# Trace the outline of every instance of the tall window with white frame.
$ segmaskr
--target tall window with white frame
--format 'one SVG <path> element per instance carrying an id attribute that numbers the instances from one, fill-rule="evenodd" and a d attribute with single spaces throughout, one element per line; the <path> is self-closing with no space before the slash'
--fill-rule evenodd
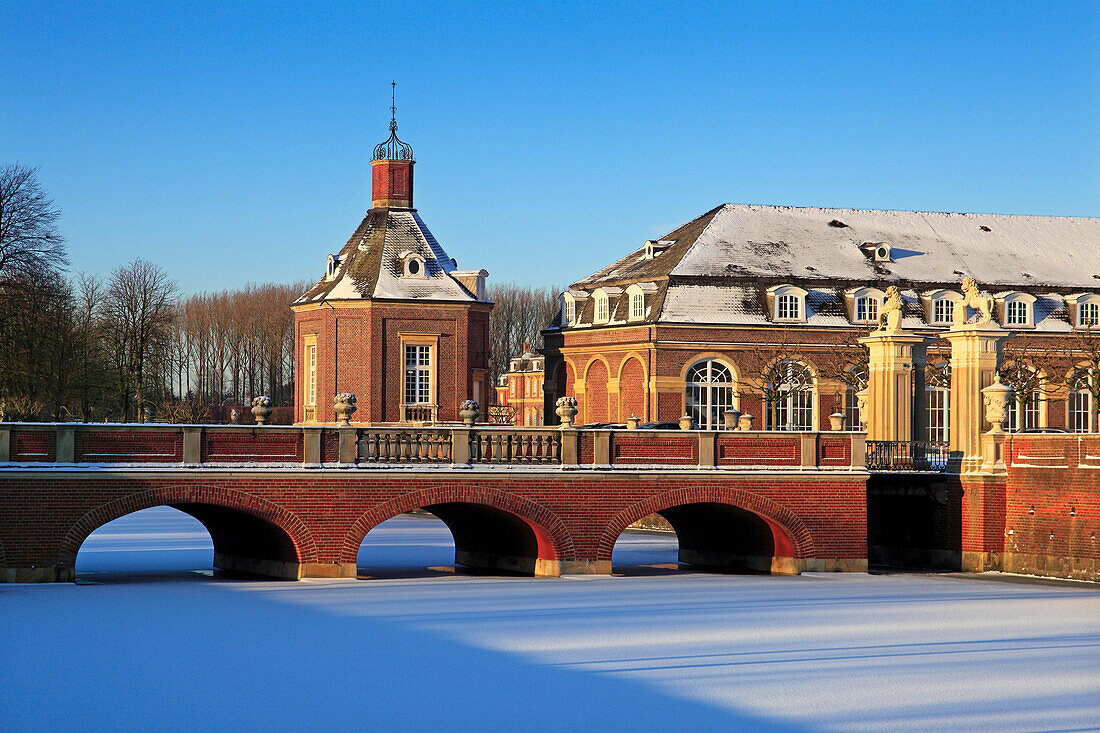
<path id="1" fill-rule="evenodd" d="M 609 300 L 607 295 L 603 293 L 597 293 L 595 300 L 595 320 L 599 323 L 606 323 L 609 319 Z"/>
<path id="2" fill-rule="evenodd" d="M 1068 381 L 1069 391 L 1067 397 L 1067 428 L 1070 432 L 1081 433 L 1100 432 L 1100 425 L 1096 425 L 1096 420 L 1094 414 L 1094 396 L 1089 388 L 1091 378 L 1095 376 L 1089 368 L 1083 367 L 1076 370 Z"/>
<path id="3" fill-rule="evenodd" d="M 431 403 L 431 349 L 430 345 L 414 344 L 405 344 L 405 403 L 412 405 L 420 404 L 425 405 Z"/>
<path id="4" fill-rule="evenodd" d="M 861 415 L 857 393 L 867 386 L 867 375 L 865 367 L 854 365 L 847 370 L 847 374 L 844 399 L 845 425 L 845 430 L 852 431 L 862 431 Z"/>
<path id="5" fill-rule="evenodd" d="M 764 389 L 767 405 L 765 411 L 765 430 L 802 430 L 807 431 L 815 429 L 814 380 L 808 368 L 803 364 L 790 360 L 777 363 L 770 371 Z"/>
<path id="6" fill-rule="evenodd" d="M 797 320 L 801 318 L 800 298 L 796 295 L 787 293 L 779 296 L 777 306 L 777 318 L 784 320 Z"/>
<path id="7" fill-rule="evenodd" d="M 631 295 L 630 300 L 630 317 L 634 320 L 641 320 L 644 316 L 644 297 L 642 293 L 636 292 Z"/>
<path id="8" fill-rule="evenodd" d="M 945 442 L 949 441 L 950 409 L 950 365 L 946 363 L 928 365 L 925 372 L 926 426 L 926 439 L 930 442 Z"/>
<path id="9" fill-rule="evenodd" d="M 563 325 L 567 326 L 572 325 L 575 321 L 576 306 L 574 299 L 568 298 L 563 301 Z"/>
<path id="10" fill-rule="evenodd" d="M 305 404 L 312 406 L 317 404 L 317 346 L 309 343 L 306 347 L 306 362 L 307 366 Z"/>
<path id="11" fill-rule="evenodd" d="M 1020 418 L 1019 399 L 1015 394 L 1009 402 L 1007 423 L 1009 432 L 1020 432 L 1038 428 L 1040 421 L 1040 402 L 1041 396 L 1039 390 L 1032 390 L 1027 396 L 1024 404 L 1023 419 Z"/>
<path id="12" fill-rule="evenodd" d="M 1013 325 L 1024 326 L 1028 325 L 1028 319 L 1027 315 L 1028 303 L 1021 300 L 1015 300 L 1007 302 L 1007 310 L 1006 325 Z"/>
<path id="13" fill-rule="evenodd" d="M 735 382 L 731 370 L 720 362 L 709 358 L 694 365 L 686 373 L 686 383 L 685 402 L 686 414 L 691 415 L 694 423 L 702 429 L 709 430 L 718 430 L 724 428 L 723 413 L 733 407 Z"/>
<path id="14" fill-rule="evenodd" d="M 875 322 L 878 318 L 879 302 L 877 298 L 872 296 L 864 296 L 856 299 L 856 321 L 863 323 Z"/>

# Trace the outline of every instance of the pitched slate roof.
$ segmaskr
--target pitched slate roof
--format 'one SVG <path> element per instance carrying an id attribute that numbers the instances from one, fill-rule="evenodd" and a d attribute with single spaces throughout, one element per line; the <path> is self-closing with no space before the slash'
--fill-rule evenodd
<path id="1" fill-rule="evenodd" d="M 1038 330 L 1069 330 L 1062 294 L 1082 292 L 1100 293 L 1100 219 L 812 208 L 725 204 L 706 213 L 661 238 L 674 244 L 652 259 L 646 259 L 644 246 L 573 285 L 573 289 L 590 292 L 600 286 L 624 286 L 632 282 L 656 282 L 659 290 L 646 300 L 648 322 L 769 324 L 764 292 L 770 284 L 795 283 L 807 289 L 807 324 L 826 326 L 850 325 L 842 294 L 854 285 L 900 286 L 905 304 L 905 327 L 925 327 L 918 294 L 939 287 L 957 290 L 964 275 L 973 275 L 983 289 L 995 291 L 1020 290 L 1036 295 L 1035 322 Z M 866 244 L 885 243 L 891 247 L 891 261 L 875 262 Z M 621 296 L 611 296 L 611 323 L 625 322 Z M 592 324 L 591 298 L 578 308 L 578 325 Z"/>
<path id="2" fill-rule="evenodd" d="M 297 304 L 340 299 L 422 299 L 464 301 L 476 301 L 476 294 L 472 294 L 449 274 L 455 270 L 455 262 L 446 253 L 415 210 L 388 208 L 370 209 L 338 255 L 339 261 L 334 277 L 324 277 L 297 300 Z M 403 277 L 404 263 L 402 255 L 413 253 L 423 258 L 426 278 Z"/>

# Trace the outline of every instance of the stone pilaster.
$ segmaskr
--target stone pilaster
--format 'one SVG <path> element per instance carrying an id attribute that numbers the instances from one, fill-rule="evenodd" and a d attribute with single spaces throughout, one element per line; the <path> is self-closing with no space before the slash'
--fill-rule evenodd
<path id="1" fill-rule="evenodd" d="M 875 332 L 858 340 L 869 349 L 868 375 L 867 428 L 867 440 L 910 441 L 921 437 L 914 428 L 918 423 L 918 413 L 914 410 L 915 382 L 922 382 L 922 374 L 926 361 L 927 337 L 909 333 Z"/>
<path id="2" fill-rule="evenodd" d="M 951 345 L 951 373 L 949 445 L 951 453 L 961 458 L 960 470 L 965 473 L 979 471 L 983 462 L 982 437 L 984 422 L 982 390 L 994 383 L 994 376 L 1002 360 L 1004 342 L 1013 334 L 991 323 L 987 324 L 970 324 L 952 329 L 943 336 Z"/>

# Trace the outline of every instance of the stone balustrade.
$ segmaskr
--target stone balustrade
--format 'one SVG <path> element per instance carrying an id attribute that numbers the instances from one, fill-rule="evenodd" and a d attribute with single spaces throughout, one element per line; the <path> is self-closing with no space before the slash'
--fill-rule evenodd
<path id="1" fill-rule="evenodd" d="M 136 466 L 149 464 L 191 466 L 226 466 L 299 465 L 309 467 L 381 467 L 408 464 L 462 467 L 523 466 L 559 467 L 567 469 L 648 468 L 864 470 L 865 440 L 864 433 L 826 432 L 798 432 L 542 428 L 478 425 L 472 427 L 395 425 L 362 427 L 110 424 L 1 423 L 0 428 L 0 468 L 42 464 Z"/>

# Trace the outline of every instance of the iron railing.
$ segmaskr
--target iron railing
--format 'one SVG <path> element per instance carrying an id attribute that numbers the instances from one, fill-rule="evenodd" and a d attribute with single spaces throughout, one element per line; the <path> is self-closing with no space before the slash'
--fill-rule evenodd
<path id="1" fill-rule="evenodd" d="M 907 441 L 867 441 L 866 443 L 866 468 L 872 471 L 906 471 L 941 472 L 946 470 L 949 457 L 948 442 Z"/>

